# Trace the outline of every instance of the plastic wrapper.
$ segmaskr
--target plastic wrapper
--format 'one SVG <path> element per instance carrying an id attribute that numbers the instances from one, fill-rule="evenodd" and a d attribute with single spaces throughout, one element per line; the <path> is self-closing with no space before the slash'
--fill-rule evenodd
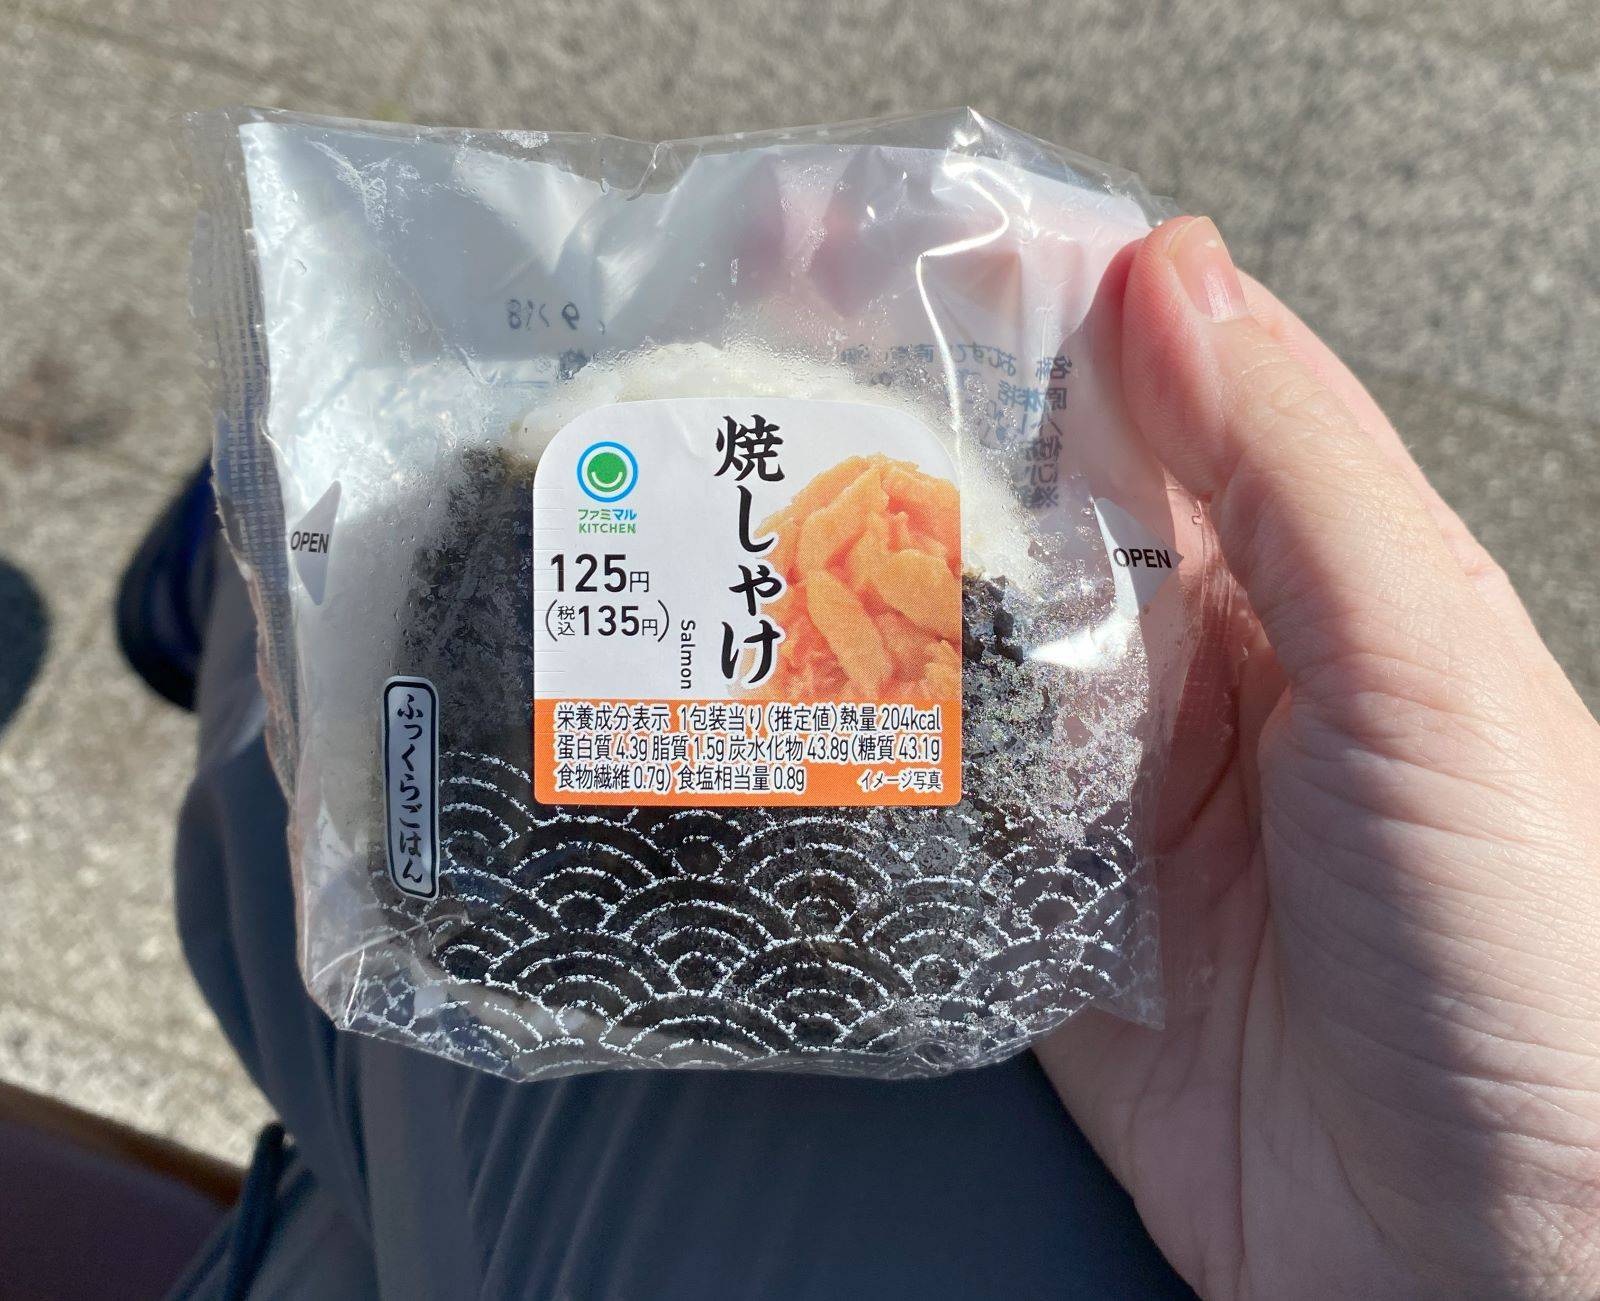
<path id="1" fill-rule="evenodd" d="M 271 754 L 288 798 L 303 977 L 333 1021 L 519 1079 L 626 1067 L 725 1066 L 917 1077 L 1003 1059 L 1091 1005 L 1148 1022 L 1162 1009 L 1149 825 L 1175 712 L 1206 607 L 1217 599 L 1205 526 L 1132 433 L 1120 400 L 1114 263 L 1162 211 L 1134 178 L 965 112 L 658 145 L 605 137 L 399 127 L 236 109 L 188 121 L 199 200 L 194 305 L 217 390 L 216 486 L 226 533 L 256 603 Z"/>

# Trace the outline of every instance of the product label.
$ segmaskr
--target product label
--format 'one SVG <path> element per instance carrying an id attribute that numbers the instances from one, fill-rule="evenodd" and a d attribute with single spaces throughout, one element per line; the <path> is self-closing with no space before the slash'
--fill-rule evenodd
<path id="1" fill-rule="evenodd" d="M 438 733 L 437 694 L 432 684 L 423 678 L 393 677 L 384 684 L 382 707 L 388 866 L 391 880 L 402 892 L 425 898 L 436 897 L 438 889 L 439 839 L 438 828 Z"/>
<path id="2" fill-rule="evenodd" d="M 960 799 L 961 679 L 960 508 L 954 468 L 945 446 L 910 414 L 893 408 L 848 402 L 743 397 L 629 402 L 587 411 L 558 433 L 539 461 L 534 491 L 534 769 L 536 798 L 550 804 L 711 805 L 948 805 Z"/>

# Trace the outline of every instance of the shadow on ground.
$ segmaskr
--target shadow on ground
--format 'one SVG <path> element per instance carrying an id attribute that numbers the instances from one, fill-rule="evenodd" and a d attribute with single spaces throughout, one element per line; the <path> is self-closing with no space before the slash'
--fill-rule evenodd
<path id="1" fill-rule="evenodd" d="M 43 662 L 48 642 L 49 617 L 43 597 L 27 574 L 0 557 L 0 731 L 4 730 L 20 707 Z"/>

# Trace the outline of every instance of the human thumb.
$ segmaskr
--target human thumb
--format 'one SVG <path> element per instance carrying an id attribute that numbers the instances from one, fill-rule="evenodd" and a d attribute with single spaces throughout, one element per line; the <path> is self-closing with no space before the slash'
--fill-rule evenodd
<path id="1" fill-rule="evenodd" d="M 1346 405 L 1248 311 L 1240 278 L 1214 224 L 1207 218 L 1178 218 L 1152 231 L 1135 254 L 1124 293 L 1124 387 L 1135 422 L 1158 456 L 1187 489 L 1208 503 L 1226 562 L 1244 589 L 1296 693 L 1366 691 L 1371 684 L 1327 669 L 1401 664 L 1438 669 L 1458 662 L 1484 620 L 1467 617 L 1482 610 L 1418 490 L 1382 452 Z"/>

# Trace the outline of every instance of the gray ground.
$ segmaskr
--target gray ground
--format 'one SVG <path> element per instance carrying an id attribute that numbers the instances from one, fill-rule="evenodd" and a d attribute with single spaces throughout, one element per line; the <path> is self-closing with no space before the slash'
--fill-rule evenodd
<path id="1" fill-rule="evenodd" d="M 193 373 L 182 283 L 190 211 L 169 137 L 169 118 L 188 109 L 242 100 L 361 117 L 684 136 L 968 103 L 1012 124 L 1141 171 L 1153 187 L 1216 216 L 1239 257 L 1329 337 L 1370 384 L 1441 486 L 1511 572 L 1544 631 L 1593 704 L 1600 701 L 1597 446 L 1600 430 L 1600 33 L 1589 0 L 1314 0 L 864 3 L 480 3 L 320 0 L 229 5 L 220 0 L 0 0 L 0 702 L 0 1076 L 232 1157 L 242 1155 L 265 1106 L 238 1071 L 180 963 L 169 910 L 172 825 L 194 739 L 190 719 L 150 697 L 117 660 L 107 607 L 119 566 L 168 492 L 204 451 L 209 423 Z"/>

